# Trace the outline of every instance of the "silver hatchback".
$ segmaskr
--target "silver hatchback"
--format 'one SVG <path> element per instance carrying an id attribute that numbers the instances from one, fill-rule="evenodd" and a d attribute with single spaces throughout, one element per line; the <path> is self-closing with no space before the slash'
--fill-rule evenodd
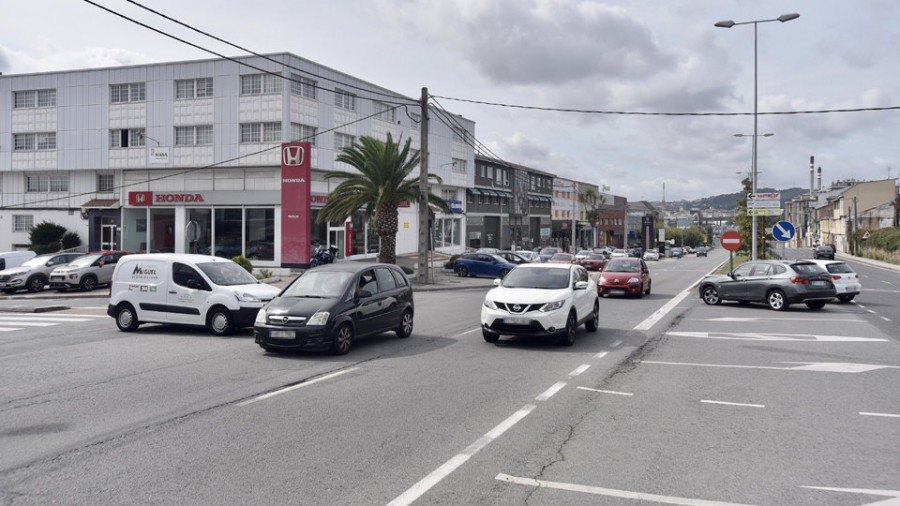
<path id="1" fill-rule="evenodd" d="M 803 302 L 810 309 L 820 309 L 838 294 L 831 275 L 820 266 L 810 260 L 763 260 L 747 262 L 725 275 L 715 275 L 704 277 L 699 286 L 699 295 L 707 305 L 716 305 L 725 300 L 736 301 L 744 305 L 754 302 L 766 303 L 771 309 L 781 311 L 787 310 L 790 304 Z"/>

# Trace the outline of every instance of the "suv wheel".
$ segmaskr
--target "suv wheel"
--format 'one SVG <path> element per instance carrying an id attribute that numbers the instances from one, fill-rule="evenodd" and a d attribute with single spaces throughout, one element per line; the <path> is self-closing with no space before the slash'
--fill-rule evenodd
<path id="1" fill-rule="evenodd" d="M 81 281 L 80 286 L 81 290 L 86 292 L 91 291 L 96 287 L 96 279 L 92 276 L 85 276 Z"/>
<path id="2" fill-rule="evenodd" d="M 563 332 L 558 338 L 557 343 L 562 346 L 573 346 L 575 339 L 575 335 L 577 327 L 577 320 L 574 312 L 570 312 L 567 319 L 566 326 Z"/>
<path id="3" fill-rule="evenodd" d="M 592 316 L 585 323 L 585 327 L 588 332 L 595 332 L 599 327 L 599 302 L 595 302 Z"/>
<path id="4" fill-rule="evenodd" d="M 719 305 L 722 301 L 715 287 L 711 286 L 706 286 L 701 289 L 701 296 L 704 302 L 708 305 Z"/>
<path id="5" fill-rule="evenodd" d="M 812 310 L 816 310 L 820 309 L 824 307 L 826 303 L 825 301 L 809 301 L 805 303 L 808 308 Z"/>
<path id="6" fill-rule="evenodd" d="M 766 300 L 769 307 L 774 310 L 779 311 L 784 311 L 788 309 L 789 304 L 786 299 L 785 294 L 780 290 L 771 290 L 767 296 Z"/>
<path id="7" fill-rule="evenodd" d="M 45 283 L 44 279 L 39 276 L 35 276 L 27 280 L 27 290 L 32 293 L 41 291 L 44 289 Z"/>

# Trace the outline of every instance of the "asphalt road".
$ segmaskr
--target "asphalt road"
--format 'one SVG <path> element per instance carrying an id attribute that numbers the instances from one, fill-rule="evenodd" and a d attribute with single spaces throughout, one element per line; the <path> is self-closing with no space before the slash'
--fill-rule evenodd
<path id="1" fill-rule="evenodd" d="M 574 347 L 561 348 L 540 340 L 504 338 L 495 346 L 481 340 L 477 317 L 486 288 L 416 293 L 416 328 L 411 339 L 401 340 L 390 334 L 359 342 L 350 354 L 339 358 L 317 353 L 274 355 L 262 352 L 247 333 L 220 339 L 203 330 L 147 324 L 136 333 L 121 333 L 104 313 L 105 299 L 66 301 L 73 309 L 39 314 L 0 313 L 0 327 L 19 328 L 0 333 L 0 501 L 4 504 L 610 504 L 737 504 L 860 505 L 900 497 L 900 361 L 896 322 L 900 314 L 900 274 L 857 265 L 865 291 L 851 304 L 830 304 L 818 312 L 800 305 L 780 314 L 760 306 L 704 305 L 691 285 L 728 257 L 718 248 L 707 257 L 652 262 L 653 292 L 642 299 L 602 299 L 601 330 L 591 334 L 580 328 Z"/>

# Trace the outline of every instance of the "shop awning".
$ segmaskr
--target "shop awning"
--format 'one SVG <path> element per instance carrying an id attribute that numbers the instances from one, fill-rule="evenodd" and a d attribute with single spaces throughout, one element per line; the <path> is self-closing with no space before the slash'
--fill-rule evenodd
<path id="1" fill-rule="evenodd" d="M 474 195 L 483 195 L 483 194 L 482 190 L 475 188 L 467 188 L 467 192 L 468 192 Z"/>
<path id="2" fill-rule="evenodd" d="M 112 208 L 118 208 L 120 207 L 118 199 L 93 199 L 81 205 L 81 209 L 89 209 Z"/>

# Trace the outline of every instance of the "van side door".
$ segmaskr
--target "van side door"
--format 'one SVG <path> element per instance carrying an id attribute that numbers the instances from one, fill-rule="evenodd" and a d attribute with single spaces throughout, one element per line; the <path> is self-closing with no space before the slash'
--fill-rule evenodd
<path id="1" fill-rule="evenodd" d="M 166 288 L 166 321 L 195 325 L 205 325 L 205 317 L 207 301 L 211 293 L 211 288 L 202 275 L 193 267 L 183 263 L 173 262 L 171 276 Z"/>

